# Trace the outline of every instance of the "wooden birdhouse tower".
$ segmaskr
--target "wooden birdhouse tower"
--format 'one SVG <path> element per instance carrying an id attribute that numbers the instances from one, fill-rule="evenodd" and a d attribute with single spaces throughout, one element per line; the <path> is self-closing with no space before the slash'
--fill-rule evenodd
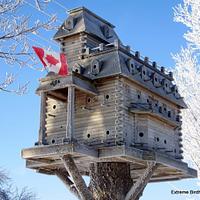
<path id="1" fill-rule="evenodd" d="M 148 58 L 141 57 L 139 52 L 132 52 L 129 46 L 124 46 L 115 32 L 113 25 L 85 8 L 77 8 L 69 11 L 69 15 L 53 38 L 60 44 L 61 50 L 67 57 L 69 69 L 69 75 L 63 76 L 52 74 L 42 78 L 36 92 L 41 98 L 41 108 L 39 138 L 34 147 L 22 150 L 22 156 L 26 161 L 26 166 L 41 173 L 56 175 L 64 182 L 69 189 L 81 199 L 108 199 L 119 200 L 138 199 L 148 182 L 156 182 L 196 177 L 196 171 L 188 167 L 186 163 L 182 161 L 182 157 L 181 109 L 185 109 L 186 105 L 178 92 L 177 87 L 174 83 L 172 73 L 166 71 L 164 67 L 158 67 L 156 62 L 150 62 Z M 112 171 L 116 173 L 116 177 L 121 177 L 116 187 L 102 186 L 97 187 L 94 183 L 99 183 L 115 180 Z M 92 183 L 88 189 L 81 175 L 90 175 Z M 103 196 L 101 191 L 109 190 L 113 195 Z M 73 182 L 67 177 L 71 176 Z M 114 190 L 117 186 L 118 192 Z"/>

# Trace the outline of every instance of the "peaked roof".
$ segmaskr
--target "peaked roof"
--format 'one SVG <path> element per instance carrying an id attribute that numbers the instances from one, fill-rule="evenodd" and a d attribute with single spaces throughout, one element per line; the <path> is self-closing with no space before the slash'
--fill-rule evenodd
<path id="1" fill-rule="evenodd" d="M 81 8 L 76 8 L 69 11 L 69 17 L 66 19 L 57 32 L 54 36 L 54 40 L 58 40 L 78 33 L 85 32 L 91 35 L 109 43 L 115 41 L 113 40 L 119 39 L 117 35 L 114 30 L 114 25 L 103 19 L 84 7 L 79 7 Z"/>

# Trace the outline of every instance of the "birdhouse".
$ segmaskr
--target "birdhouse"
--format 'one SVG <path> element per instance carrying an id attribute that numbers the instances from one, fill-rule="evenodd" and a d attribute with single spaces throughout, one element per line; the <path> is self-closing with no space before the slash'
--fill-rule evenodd
<path id="1" fill-rule="evenodd" d="M 63 23 L 53 38 L 60 44 L 61 50 L 67 57 L 69 73 L 66 77 L 52 74 L 40 79 L 40 84 L 36 91 L 41 99 L 41 105 L 39 137 L 34 147 L 22 150 L 22 156 L 26 161 L 27 167 L 42 173 L 53 174 L 56 168 L 65 168 L 59 157 L 70 154 L 81 174 L 88 175 L 90 163 L 109 161 L 115 162 L 121 161 L 130 163 L 130 170 L 133 181 L 137 181 L 138 177 L 145 169 L 148 160 L 159 164 L 149 180 L 151 182 L 174 180 L 185 178 L 196 177 L 196 171 L 188 167 L 187 163 L 182 161 L 183 157 L 180 110 L 187 108 L 174 83 L 172 75 L 155 63 L 150 62 L 148 58 L 143 58 L 139 52 L 134 53 L 127 46 L 123 45 L 114 30 L 114 26 L 110 23 L 85 8 L 77 8 L 70 11 L 68 19 Z"/>

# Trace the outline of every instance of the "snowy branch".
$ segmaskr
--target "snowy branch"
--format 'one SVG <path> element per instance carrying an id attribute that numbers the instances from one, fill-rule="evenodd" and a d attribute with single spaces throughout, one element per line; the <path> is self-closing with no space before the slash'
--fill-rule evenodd
<path id="1" fill-rule="evenodd" d="M 200 60 L 200 0 L 183 0 L 183 4 L 177 5 L 174 9 L 174 21 L 179 22 L 185 25 L 188 29 L 184 36 L 186 40 L 187 46 L 186 48 L 181 48 L 180 52 L 172 56 L 175 62 L 174 76 L 177 84 L 178 84 L 180 93 L 183 95 L 188 106 L 189 109 L 183 110 L 182 114 L 183 120 L 183 146 L 185 151 L 185 155 L 186 159 L 192 160 L 194 165 L 195 165 L 200 173 L 200 109 Z"/>
<path id="2" fill-rule="evenodd" d="M 36 60 L 34 55 L 31 51 L 30 38 L 31 34 L 38 35 L 40 30 L 44 30 L 47 31 L 56 29 L 55 23 L 57 19 L 55 15 L 50 15 L 49 19 L 42 21 L 38 19 L 34 19 L 30 16 L 23 16 L 17 11 L 27 5 L 25 0 L 0 0 L 0 55 L 1 65 L 6 66 L 12 65 L 17 66 L 17 64 L 20 68 L 25 67 L 35 68 L 34 67 L 36 64 Z M 23 85 L 18 87 L 18 89 L 12 89 L 12 84 L 16 81 L 15 76 L 11 74 L 9 75 L 7 74 L 4 81 L 0 85 L 0 91 L 13 92 L 17 94 L 21 94 L 25 93 L 25 89 L 27 89 L 27 83 Z M 43 11 L 44 7 L 51 1 L 43 0 L 34 0 L 35 4 L 31 4 L 39 11 Z"/>
<path id="3" fill-rule="evenodd" d="M 183 5 L 179 4 L 174 8 L 174 20 L 183 24 L 189 29 L 184 35 L 185 39 L 191 44 L 189 45 L 193 45 L 194 48 L 200 49 L 200 8 L 200 0 L 184 0 L 183 3 Z"/>

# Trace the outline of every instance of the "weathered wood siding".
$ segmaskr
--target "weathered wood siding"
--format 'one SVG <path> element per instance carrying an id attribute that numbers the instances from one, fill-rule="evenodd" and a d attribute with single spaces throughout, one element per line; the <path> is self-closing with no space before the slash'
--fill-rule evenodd
<path id="1" fill-rule="evenodd" d="M 48 143 L 51 144 L 58 143 L 62 143 L 63 139 L 65 138 L 66 132 L 67 111 L 67 104 L 56 100 L 49 98 L 47 100 L 47 104 L 46 123 L 46 138 Z"/>
<path id="2" fill-rule="evenodd" d="M 117 144 L 123 142 L 123 124 L 122 120 L 123 110 L 120 106 L 120 102 L 123 103 L 123 94 L 122 89 L 120 83 L 118 79 L 112 79 L 108 80 L 105 80 L 97 84 L 97 87 L 99 94 L 98 96 L 89 96 L 82 92 L 76 90 L 75 101 L 75 110 L 74 133 L 74 138 L 80 142 L 86 143 L 92 145 L 97 144 L 110 145 Z M 67 103 L 64 103 L 48 98 L 47 103 L 46 130 L 47 139 L 49 143 L 61 143 L 65 137 L 66 133 L 67 107 Z"/>
<path id="3" fill-rule="evenodd" d="M 87 44 L 87 47 L 93 48 L 98 46 L 98 45 L 102 42 L 93 37 L 87 34 L 85 34 L 84 37 L 85 44 Z"/>
<path id="4" fill-rule="evenodd" d="M 84 42 L 82 38 L 79 34 L 75 35 L 74 35 L 68 38 L 63 40 L 61 44 L 61 51 L 67 56 L 68 62 L 69 63 L 74 61 L 79 60 L 82 53 L 81 51 L 83 46 L 84 46 Z"/>
<path id="5" fill-rule="evenodd" d="M 174 150 L 178 147 L 176 147 L 176 142 L 177 138 L 174 131 L 173 127 L 172 127 L 167 124 L 152 117 L 148 117 L 148 145 L 154 149 L 171 155 L 175 155 L 175 154 Z"/>
<path id="6" fill-rule="evenodd" d="M 163 116 L 167 119 L 167 114 L 170 110 L 170 117 L 168 117 L 171 121 L 175 120 L 179 112 L 177 106 L 172 103 L 167 101 L 156 95 L 154 95 L 149 91 L 123 78 L 119 81 L 121 81 L 123 85 L 123 93 L 124 99 L 123 104 L 124 110 L 123 115 L 124 129 L 126 137 L 126 143 L 142 149 L 154 149 L 161 152 L 175 156 L 180 155 L 179 151 L 180 149 L 179 145 L 180 141 L 179 140 L 180 136 L 178 135 L 176 129 L 178 128 L 170 123 L 164 122 L 157 117 L 154 117 L 147 114 L 143 114 L 133 113 L 129 112 L 128 108 L 131 103 L 150 103 L 154 106 L 162 108 L 162 113 L 158 113 Z"/>
<path id="7" fill-rule="evenodd" d="M 147 114 L 140 114 L 129 111 L 130 103 L 150 103 L 155 106 L 162 107 L 162 113 L 158 114 L 165 116 L 170 110 L 171 114 L 169 120 L 173 121 L 179 111 L 175 105 L 157 96 L 137 85 L 123 78 L 116 77 L 111 79 L 106 79 L 97 82 L 97 89 L 100 95 L 94 96 L 90 96 L 76 89 L 75 96 L 74 137 L 77 141 L 91 145 L 104 146 L 123 144 L 125 143 L 128 145 L 144 149 L 153 149 L 171 155 L 176 156 L 180 155 L 180 137 L 175 124 L 168 123 L 167 120 L 163 121 L 158 116 L 154 116 Z M 47 101 L 46 129 L 47 140 L 49 144 L 56 143 L 61 143 L 66 136 L 67 106 L 67 102 L 65 103 L 48 98 Z"/>
<path id="8" fill-rule="evenodd" d="M 63 41 L 61 43 L 61 51 L 67 56 L 68 62 L 68 63 L 73 62 L 79 60 L 82 55 L 85 54 L 85 49 L 86 47 L 93 48 L 98 46 L 101 42 L 102 41 L 98 40 L 91 36 L 85 33 L 79 33 L 81 34 L 74 35 L 70 37 L 63 39 Z"/>

